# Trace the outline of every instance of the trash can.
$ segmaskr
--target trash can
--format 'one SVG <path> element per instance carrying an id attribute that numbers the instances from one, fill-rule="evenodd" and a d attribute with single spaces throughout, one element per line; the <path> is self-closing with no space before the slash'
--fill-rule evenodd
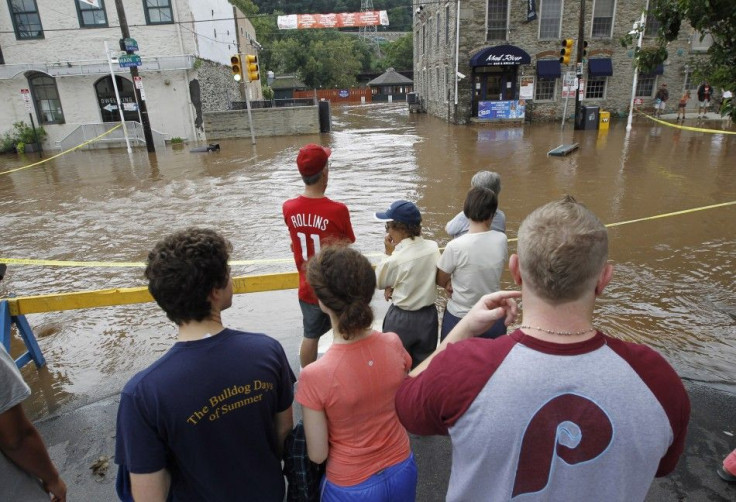
<path id="1" fill-rule="evenodd" d="M 594 130 L 598 129 L 599 123 L 599 113 L 600 109 L 599 106 L 594 106 L 585 105 L 581 106 L 582 112 L 582 125 L 581 129 L 588 130 Z"/>
<path id="2" fill-rule="evenodd" d="M 320 133 L 326 133 L 331 131 L 331 118 L 330 103 L 329 101 L 321 100 L 318 104 L 318 113 L 319 121 Z"/>
<path id="3" fill-rule="evenodd" d="M 602 130 L 608 130 L 609 128 L 610 116 L 610 112 L 606 111 L 600 111 L 599 114 L 599 129 Z"/>

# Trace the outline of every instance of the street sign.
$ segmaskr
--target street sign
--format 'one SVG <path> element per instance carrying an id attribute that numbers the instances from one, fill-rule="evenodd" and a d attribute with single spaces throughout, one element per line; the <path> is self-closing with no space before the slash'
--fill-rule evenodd
<path id="1" fill-rule="evenodd" d="M 643 99 L 641 98 L 635 98 L 634 101 L 634 105 L 642 105 L 643 103 Z"/>
<path id="2" fill-rule="evenodd" d="M 124 50 L 129 51 L 138 51 L 139 49 L 138 44 L 136 40 L 132 38 L 124 38 L 123 40 L 123 44 Z"/>
<path id="3" fill-rule="evenodd" d="M 142 82 L 142 78 L 139 76 L 134 76 L 133 78 L 135 87 L 138 89 L 142 89 L 143 87 Z"/>
<path id="4" fill-rule="evenodd" d="M 118 63 L 121 68 L 136 67 L 141 66 L 142 62 L 141 61 L 141 57 L 138 55 L 129 55 L 120 55 L 118 58 Z"/>
<path id="5" fill-rule="evenodd" d="M 21 89 L 21 95 L 23 100 L 25 104 L 26 110 L 30 113 L 32 112 L 31 101 L 30 90 L 28 89 Z"/>
<path id="6" fill-rule="evenodd" d="M 111 104 L 107 104 L 107 105 L 103 107 L 103 109 L 109 112 L 111 112 L 118 109 L 119 108 L 115 105 Z"/>
<path id="7" fill-rule="evenodd" d="M 583 73 L 583 63 L 581 62 L 576 64 L 576 71 L 577 75 L 582 75 Z"/>

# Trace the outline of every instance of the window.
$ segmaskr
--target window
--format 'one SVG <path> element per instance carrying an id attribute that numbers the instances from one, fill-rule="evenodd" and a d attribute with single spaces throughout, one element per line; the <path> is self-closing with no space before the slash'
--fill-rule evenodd
<path id="1" fill-rule="evenodd" d="M 0 46 L 0 65 L 5 64 L 4 57 L 2 52 L 2 48 Z"/>
<path id="2" fill-rule="evenodd" d="M 655 87 L 656 75 L 647 75 L 640 73 L 638 74 L 637 85 L 635 95 L 638 97 L 649 97 L 653 96 Z"/>
<path id="3" fill-rule="evenodd" d="M 38 120 L 40 124 L 60 124 L 64 123 L 64 117 L 58 92 L 54 78 L 44 74 L 38 73 L 33 73 L 28 78 L 29 86 L 33 99 Z"/>
<path id="4" fill-rule="evenodd" d="M 79 19 L 80 27 L 84 28 L 107 27 L 108 23 L 104 4 L 104 0 L 98 0 L 99 7 L 96 7 L 82 0 L 75 0 Z"/>
<path id="5" fill-rule="evenodd" d="M 432 32 L 432 19 L 431 17 L 428 21 L 428 27 L 427 31 L 428 37 L 428 41 L 427 48 L 429 53 L 433 52 L 432 51 L 432 41 L 433 37 Z"/>
<path id="6" fill-rule="evenodd" d="M 33 39 L 44 38 L 43 30 L 38 9 L 36 4 L 36 0 L 8 0 L 9 7 L 15 32 L 16 39 Z"/>
<path id="7" fill-rule="evenodd" d="M 173 14 L 171 4 L 171 0 L 144 0 L 144 10 L 147 24 L 162 24 L 173 23 Z"/>
<path id="8" fill-rule="evenodd" d="M 647 12 L 646 23 L 645 28 L 644 35 L 648 37 L 652 37 L 657 36 L 660 26 L 660 22 L 655 16 L 658 0 L 650 0 L 649 4 L 649 8 Z"/>
<path id="9" fill-rule="evenodd" d="M 422 40 L 421 53 L 423 56 L 425 52 L 426 42 L 426 34 L 425 25 L 422 25 Z"/>
<path id="10" fill-rule="evenodd" d="M 594 9 L 593 7 L 592 37 L 606 38 L 610 38 L 613 24 L 613 19 L 615 0 L 595 0 Z"/>
<path id="11" fill-rule="evenodd" d="M 538 77 L 536 81 L 535 92 L 535 101 L 549 101 L 555 99 L 555 95 L 556 83 L 558 79 L 548 78 L 544 78 Z"/>
<path id="12" fill-rule="evenodd" d="M 603 76 L 589 76 L 588 80 L 586 83 L 586 90 L 585 99 L 603 99 L 605 95 L 605 90 L 607 77 Z"/>
<path id="13" fill-rule="evenodd" d="M 450 9 L 449 5 L 445 7 L 445 45 L 449 44 L 450 26 L 449 27 L 450 17 Z"/>
<path id="14" fill-rule="evenodd" d="M 690 48 L 691 52 L 706 52 L 713 44 L 713 39 L 712 35 L 708 33 L 704 34 L 697 31 L 691 35 L 690 42 L 691 46 Z"/>
<path id="15" fill-rule="evenodd" d="M 441 16 L 439 12 L 437 13 L 436 28 L 436 45 L 438 50 L 439 50 L 441 38 L 440 39 L 441 27 Z"/>
<path id="16" fill-rule="evenodd" d="M 508 4 L 508 0 L 488 0 L 487 9 L 487 40 L 506 40 L 507 34 Z"/>
<path id="17" fill-rule="evenodd" d="M 560 32 L 562 5 L 562 0 L 540 0 L 540 12 L 539 35 L 539 39 L 551 39 L 560 38 Z"/>
<path id="18" fill-rule="evenodd" d="M 448 79 L 449 67 L 446 65 L 444 69 L 443 76 L 444 99 L 445 104 L 446 103 L 448 102 L 448 94 L 449 96 L 448 87 Z"/>

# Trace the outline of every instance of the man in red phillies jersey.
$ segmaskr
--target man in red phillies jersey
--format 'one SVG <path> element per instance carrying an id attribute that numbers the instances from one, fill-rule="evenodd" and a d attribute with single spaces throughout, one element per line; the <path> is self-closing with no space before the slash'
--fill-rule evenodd
<path id="1" fill-rule="evenodd" d="M 305 263 L 320 251 L 321 246 L 343 242 L 353 243 L 355 239 L 348 210 L 345 204 L 331 200 L 325 196 L 329 171 L 328 160 L 332 150 L 315 144 L 308 144 L 300 149 L 297 159 L 297 166 L 305 186 L 303 194 L 284 203 L 282 208 L 285 222 L 291 236 L 291 247 L 299 275 L 299 284 L 298 297 L 303 316 L 304 336 L 300 351 L 300 362 L 302 367 L 316 361 L 319 337 L 330 329 L 330 318 L 320 310 L 317 298 L 305 278 Z"/>

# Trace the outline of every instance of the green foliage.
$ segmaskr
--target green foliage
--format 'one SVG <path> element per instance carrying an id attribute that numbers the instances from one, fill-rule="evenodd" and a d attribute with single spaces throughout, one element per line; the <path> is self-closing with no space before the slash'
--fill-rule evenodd
<path id="1" fill-rule="evenodd" d="M 660 23 L 660 39 L 664 42 L 675 40 L 680 32 L 682 22 L 686 21 L 696 30 L 702 34 L 708 33 L 712 35 L 714 41 L 708 52 L 707 61 L 697 63 L 693 74 L 701 80 L 707 79 L 714 88 L 721 88 L 736 91 L 736 3 L 732 0 L 657 0 L 655 9 L 649 14 L 656 16 Z M 736 113 L 732 107 L 729 114 L 736 120 Z"/>
<path id="2" fill-rule="evenodd" d="M 25 149 L 25 145 L 36 143 L 36 137 L 31 126 L 22 121 L 13 123 L 13 128 L 9 131 L 7 131 L 0 142 L 0 153 L 5 153 L 15 151 L 22 153 Z M 39 143 L 43 142 L 48 135 L 42 126 L 37 126 L 36 131 Z"/>
<path id="3" fill-rule="evenodd" d="M 343 32 L 336 30 L 278 30 L 275 16 L 285 13 L 320 13 L 355 12 L 360 10 L 360 0 L 321 1 L 317 0 L 291 0 L 287 1 L 273 0 L 228 0 L 244 13 L 254 25 L 258 41 L 262 47 L 258 54 L 261 68 L 279 75 L 296 74 L 307 86 L 317 88 L 342 88 L 357 85 L 356 75 L 361 72 L 382 71 L 391 66 L 399 70 L 410 70 L 413 66 L 413 42 L 411 33 L 392 43 L 381 43 L 382 58 L 378 58 L 375 47 L 369 45 L 354 32 Z M 411 30 L 411 0 L 374 0 L 374 9 L 379 10 L 389 10 L 390 30 Z"/>
<path id="4" fill-rule="evenodd" d="M 269 86 L 265 85 L 263 86 L 262 87 L 262 92 L 264 99 L 268 100 L 272 100 L 274 98 L 275 94 L 274 90 Z"/>
<path id="5" fill-rule="evenodd" d="M 173 137 L 170 139 L 170 143 L 173 144 L 181 144 L 184 142 L 183 138 L 176 136 L 178 137 Z"/>
<path id="6" fill-rule="evenodd" d="M 658 65 L 662 64 L 667 59 L 668 55 L 666 48 L 663 46 L 652 46 L 650 47 L 643 47 L 636 50 L 635 55 L 636 66 L 639 71 L 643 73 L 650 73 L 654 71 Z"/>

